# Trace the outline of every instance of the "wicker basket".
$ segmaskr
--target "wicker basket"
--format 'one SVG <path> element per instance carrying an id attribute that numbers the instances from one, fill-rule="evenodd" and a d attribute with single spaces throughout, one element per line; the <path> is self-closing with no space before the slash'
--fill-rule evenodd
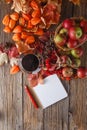
<path id="1" fill-rule="evenodd" d="M 79 44 L 74 48 L 69 48 L 66 46 L 61 46 L 57 44 L 54 42 L 57 48 L 59 48 L 64 51 L 69 51 L 73 49 L 77 48 L 84 44 L 87 40 L 87 38 L 83 40 L 85 41 L 83 42 L 82 42 Z M 60 23 L 57 27 L 55 31 L 54 37 L 57 35 L 62 27 L 62 23 Z M 74 18 L 69 18 L 74 20 L 76 20 L 74 21 L 78 24 L 81 20 L 85 19 L 82 17 L 78 18 L 76 17 L 72 17 Z"/>

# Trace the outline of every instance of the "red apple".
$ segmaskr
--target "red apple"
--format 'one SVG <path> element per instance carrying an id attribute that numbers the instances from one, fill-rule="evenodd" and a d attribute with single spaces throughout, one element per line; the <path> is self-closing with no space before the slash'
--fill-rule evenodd
<path id="1" fill-rule="evenodd" d="M 69 30 L 69 35 L 70 39 L 76 40 L 82 37 L 83 33 L 81 28 L 79 27 L 71 27 Z"/>
<path id="2" fill-rule="evenodd" d="M 67 19 L 65 20 L 64 20 L 62 25 L 63 25 L 64 28 L 68 29 L 74 25 L 74 21 L 71 19 Z"/>
<path id="3" fill-rule="evenodd" d="M 83 77 L 87 76 L 86 73 L 86 69 L 84 67 L 80 67 L 77 71 L 77 74 L 78 78 L 85 78 Z"/>
<path id="4" fill-rule="evenodd" d="M 82 44 L 87 41 L 87 34 L 85 34 L 78 40 L 79 44 Z"/>
<path id="5" fill-rule="evenodd" d="M 86 20 L 82 20 L 80 23 L 80 25 L 85 33 L 87 32 L 87 21 Z"/>
<path id="6" fill-rule="evenodd" d="M 83 50 L 80 46 L 79 48 L 73 49 L 71 51 L 72 56 L 75 56 L 73 57 L 78 58 L 82 56 L 83 54 Z"/>
<path id="7" fill-rule="evenodd" d="M 71 77 L 73 74 L 73 69 L 69 67 L 65 67 L 62 69 L 62 73 L 63 77 Z"/>
<path id="8" fill-rule="evenodd" d="M 67 42 L 67 47 L 70 48 L 74 48 L 78 45 L 78 41 L 76 40 L 69 39 L 68 44 Z"/>

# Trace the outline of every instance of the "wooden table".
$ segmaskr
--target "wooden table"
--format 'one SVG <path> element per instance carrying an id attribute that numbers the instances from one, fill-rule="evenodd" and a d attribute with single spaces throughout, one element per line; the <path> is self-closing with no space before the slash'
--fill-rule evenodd
<path id="1" fill-rule="evenodd" d="M 65 82 L 63 81 L 65 87 L 68 93 L 69 97 L 55 104 L 44 110 L 39 109 L 37 110 L 34 108 L 29 98 L 24 91 L 24 85 L 27 81 L 26 79 L 26 75 L 19 72 L 18 74 L 14 75 L 13 76 L 9 74 L 9 64 L 4 66 L 0 67 L 0 130 L 87 130 L 87 100 L 87 79 L 81 79 L 73 80 L 69 82 Z M 62 12 L 61 19 L 62 20 L 68 17 L 77 16 L 83 16 L 87 19 L 87 0 L 81 0 L 81 7 L 75 6 L 71 3 L 68 2 L 68 0 L 63 0 Z M 0 3 L 0 21 L 1 21 L 4 15 L 8 12 L 10 12 L 10 5 L 5 5 L 4 3 Z M 10 41 L 11 37 L 3 32 L 3 26 L 1 22 L 0 24 L 0 40 L 3 42 Z M 86 49 L 87 45 L 85 43 L 84 47 L 85 53 L 82 59 L 82 65 L 87 66 L 87 51 Z"/>

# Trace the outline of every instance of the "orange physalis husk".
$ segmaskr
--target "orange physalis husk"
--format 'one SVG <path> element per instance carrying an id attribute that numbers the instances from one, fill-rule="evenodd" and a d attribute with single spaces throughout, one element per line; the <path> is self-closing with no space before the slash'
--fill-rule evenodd
<path id="1" fill-rule="evenodd" d="M 32 25 L 36 25 L 40 23 L 41 21 L 42 20 L 38 17 L 33 18 L 31 19 L 31 23 Z"/>
<path id="2" fill-rule="evenodd" d="M 40 17 L 41 16 L 41 12 L 38 8 L 38 10 L 34 10 L 32 13 L 32 17 Z"/>
<path id="3" fill-rule="evenodd" d="M 12 13 L 10 16 L 13 20 L 18 21 L 19 17 L 19 14 L 16 12 Z"/>
<path id="4" fill-rule="evenodd" d="M 44 33 L 43 29 L 39 28 L 38 29 L 34 34 L 36 35 L 40 35 L 39 36 L 44 34 Z"/>
<path id="5" fill-rule="evenodd" d="M 16 24 L 16 21 L 12 19 L 10 19 L 9 26 L 12 30 L 15 26 Z"/>
<path id="6" fill-rule="evenodd" d="M 10 17 L 8 14 L 6 15 L 5 15 L 2 21 L 2 23 L 6 26 L 8 26 L 9 25 Z"/>
<path id="7" fill-rule="evenodd" d="M 27 28 L 30 29 L 34 28 L 33 27 L 33 24 L 32 26 L 30 19 L 28 22 Z"/>
<path id="8" fill-rule="evenodd" d="M 15 74 L 20 71 L 20 69 L 18 65 L 14 65 L 10 70 L 10 74 Z"/>
<path id="9" fill-rule="evenodd" d="M 22 27 L 19 25 L 18 25 L 13 29 L 13 33 L 21 33 L 22 31 Z"/>
<path id="10" fill-rule="evenodd" d="M 34 10 L 38 10 L 39 8 L 37 3 L 35 2 L 37 1 L 32 0 L 30 4 L 30 5 Z"/>
<path id="11" fill-rule="evenodd" d="M 22 17 L 26 20 L 27 20 L 27 21 L 31 19 L 31 15 L 30 14 L 26 14 L 22 13 Z"/>
<path id="12" fill-rule="evenodd" d="M 12 36 L 12 40 L 14 40 L 16 42 L 21 40 L 21 34 L 19 33 L 17 33 Z"/>
<path id="13" fill-rule="evenodd" d="M 35 40 L 34 36 L 28 36 L 25 41 L 25 43 L 30 44 L 34 43 L 35 41 Z"/>
<path id="14" fill-rule="evenodd" d="M 38 28 L 38 26 L 34 26 L 31 30 L 32 33 L 36 32 Z"/>
<path id="15" fill-rule="evenodd" d="M 31 28 L 24 28 L 23 30 L 27 32 L 31 35 L 32 35 L 32 33 L 36 32 L 38 28 L 38 26 L 34 26 Z"/>
<path id="16" fill-rule="evenodd" d="M 4 26 L 6 27 L 2 30 L 7 33 L 11 33 L 11 29 L 7 26 Z"/>
<path id="17" fill-rule="evenodd" d="M 22 17 L 20 17 L 19 20 L 19 24 L 23 26 L 25 25 L 25 19 Z"/>
<path id="18" fill-rule="evenodd" d="M 22 32 L 21 34 L 21 38 L 24 39 L 26 39 L 28 37 L 28 33 L 26 32 Z"/>

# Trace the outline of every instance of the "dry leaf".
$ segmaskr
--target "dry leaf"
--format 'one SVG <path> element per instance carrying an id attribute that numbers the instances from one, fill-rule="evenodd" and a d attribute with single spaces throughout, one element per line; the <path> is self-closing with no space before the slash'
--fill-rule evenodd
<path id="1" fill-rule="evenodd" d="M 15 11 L 19 13 L 20 12 L 28 13 L 30 10 L 29 4 L 30 0 L 13 0 L 12 10 L 13 8 Z"/>

